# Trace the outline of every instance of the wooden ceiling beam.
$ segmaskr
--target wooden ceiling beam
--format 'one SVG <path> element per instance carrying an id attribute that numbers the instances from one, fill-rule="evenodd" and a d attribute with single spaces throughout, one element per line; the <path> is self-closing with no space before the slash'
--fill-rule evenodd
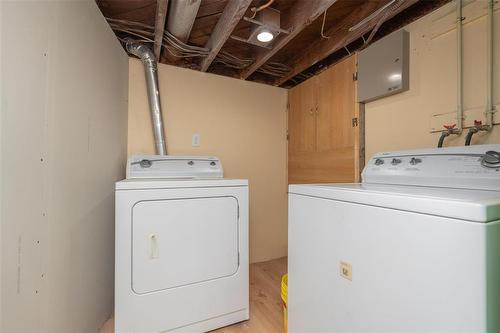
<path id="1" fill-rule="evenodd" d="M 247 69 L 241 72 L 241 78 L 246 79 L 293 39 L 295 37 L 307 26 L 338 0 L 297 0 L 289 10 L 289 15 L 281 18 L 283 23 L 282 28 L 289 30 L 290 34 L 280 34 L 271 49 L 257 53 L 255 62 Z"/>
<path id="2" fill-rule="evenodd" d="M 155 22 L 154 45 L 154 53 L 158 62 L 160 59 L 161 49 L 162 45 L 165 26 L 165 21 L 167 16 L 168 6 L 168 0 L 157 0 L 156 13 Z"/>
<path id="3" fill-rule="evenodd" d="M 252 2 L 252 0 L 229 0 L 212 33 L 209 39 L 205 45 L 210 51 L 209 55 L 201 61 L 201 71 L 205 73 L 231 34 L 238 23 L 244 15 L 247 9 Z"/>
<path id="4" fill-rule="evenodd" d="M 297 58 L 291 62 L 292 71 L 286 76 L 275 81 L 274 85 L 279 86 L 295 76 L 328 56 L 334 52 L 339 50 L 371 31 L 374 28 L 381 16 L 380 15 L 367 22 L 367 23 L 355 30 L 349 32 L 349 28 L 355 25 L 362 20 L 384 5 L 388 1 L 384 1 L 376 6 L 370 6 L 370 2 L 360 7 L 335 25 L 325 33 L 328 39 L 321 38 L 314 43 Z M 420 1 L 418 0 L 406 0 L 395 10 L 388 16 L 386 20 L 390 19 L 409 7 Z"/>

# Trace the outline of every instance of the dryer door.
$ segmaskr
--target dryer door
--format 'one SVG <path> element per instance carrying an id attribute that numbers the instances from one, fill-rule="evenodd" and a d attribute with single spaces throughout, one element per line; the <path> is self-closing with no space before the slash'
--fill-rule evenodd
<path id="1" fill-rule="evenodd" d="M 135 293 L 142 294 L 172 288 L 181 287 L 230 276 L 236 273 L 239 265 L 238 245 L 238 201 L 234 196 L 217 197 L 155 200 L 137 202 L 132 208 L 132 288 Z"/>

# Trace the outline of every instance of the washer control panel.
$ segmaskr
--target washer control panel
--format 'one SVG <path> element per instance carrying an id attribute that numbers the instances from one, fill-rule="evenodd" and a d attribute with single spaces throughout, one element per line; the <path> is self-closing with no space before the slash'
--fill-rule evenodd
<path id="1" fill-rule="evenodd" d="M 387 152 L 377 154 L 368 162 L 363 171 L 363 183 L 369 183 L 411 185 L 494 190 L 500 190 L 500 144 L 494 145 L 481 145 L 461 147 L 437 148 L 422 150 Z"/>

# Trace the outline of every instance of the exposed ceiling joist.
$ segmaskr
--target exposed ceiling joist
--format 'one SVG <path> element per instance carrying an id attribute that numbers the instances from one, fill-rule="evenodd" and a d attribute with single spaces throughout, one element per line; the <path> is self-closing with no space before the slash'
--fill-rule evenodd
<path id="1" fill-rule="evenodd" d="M 247 9 L 252 2 L 252 0 L 229 0 L 209 39 L 205 45 L 210 51 L 209 55 L 202 60 L 200 70 L 204 72 L 208 70 L 209 67 L 227 40 L 238 23 L 244 15 Z"/>
<path id="2" fill-rule="evenodd" d="M 325 35 L 329 37 L 328 39 L 321 39 L 312 44 L 308 50 L 307 50 L 291 63 L 292 70 L 288 75 L 275 81 L 273 84 L 279 86 L 296 75 L 325 58 L 329 55 L 358 39 L 372 30 L 380 19 L 380 15 L 374 18 L 355 30 L 349 31 L 349 29 L 378 9 L 368 4 L 358 8 L 354 13 L 348 16 L 326 32 Z M 387 21 L 404 10 L 418 2 L 420 0 L 406 0 L 396 9 L 387 16 Z"/>
<path id="3" fill-rule="evenodd" d="M 156 14 L 155 21 L 154 45 L 154 53 L 158 62 L 160 57 L 164 31 L 165 27 L 165 22 L 167 14 L 168 8 L 168 0 L 157 0 Z"/>
<path id="4" fill-rule="evenodd" d="M 275 42 L 271 50 L 262 51 L 257 54 L 255 62 L 247 69 L 241 73 L 241 78 L 246 79 L 259 68 L 264 64 L 295 37 L 307 26 L 338 0 L 297 0 L 291 8 L 290 8 L 288 16 L 282 18 L 284 28 L 291 32 L 288 34 L 282 34 Z"/>
<path id="5" fill-rule="evenodd" d="M 157 55 L 160 51 L 159 62 L 171 65 L 206 71 L 230 77 L 243 77 L 252 81 L 289 87 L 297 84 L 307 77 L 315 74 L 362 47 L 370 32 L 376 30 L 373 40 L 379 39 L 440 7 L 452 0 L 273 0 L 179 0 L 95 0 L 117 36 L 122 41 L 128 37 L 155 41 L 154 48 Z M 230 36 L 246 36 L 254 32 L 255 26 L 239 17 L 244 16 L 249 7 L 272 3 L 272 8 L 281 11 L 281 28 L 292 31 L 291 36 L 284 33 L 277 35 L 273 44 L 267 49 L 230 41 Z M 180 42 L 171 37 L 166 38 L 168 27 L 180 28 L 184 37 L 175 29 L 174 36 L 182 37 Z M 374 28 L 378 21 L 384 21 L 379 30 Z M 165 20 L 162 24 L 162 14 L 165 10 Z M 327 8 L 328 12 L 323 18 L 323 14 Z M 385 17 L 390 11 L 391 17 Z M 348 29 L 358 25 L 356 29 Z"/>

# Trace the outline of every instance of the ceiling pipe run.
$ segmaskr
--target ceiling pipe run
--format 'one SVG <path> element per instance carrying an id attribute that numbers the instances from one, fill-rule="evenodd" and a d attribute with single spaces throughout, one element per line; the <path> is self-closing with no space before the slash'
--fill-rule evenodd
<path id="1" fill-rule="evenodd" d="M 173 35 L 180 40 L 185 43 L 188 41 L 191 31 L 199 9 L 202 0 L 172 0 L 169 7 L 168 11 L 167 24 L 167 30 Z"/>
<path id="2" fill-rule="evenodd" d="M 463 36 L 462 38 L 463 27 L 462 0 L 456 0 L 456 8 L 457 20 L 456 24 L 457 36 L 457 134 L 461 134 L 463 127 Z"/>
<path id="3" fill-rule="evenodd" d="M 153 51 L 147 46 L 127 37 L 126 42 L 126 48 L 128 52 L 140 58 L 144 66 L 148 95 L 155 145 L 155 150 L 157 155 L 167 155 L 163 124 L 160 101 L 158 80 L 157 73 L 157 62 Z"/>
<path id="4" fill-rule="evenodd" d="M 487 65 L 487 86 L 486 109 L 486 126 L 488 130 L 491 130 L 494 124 L 494 118 L 495 108 L 493 105 L 493 86 L 494 82 L 493 77 L 493 60 L 494 56 L 493 45 L 494 23 L 493 19 L 494 13 L 494 0 L 488 0 L 487 15 L 487 30 L 486 34 L 487 42 L 487 57 L 486 61 Z"/>

